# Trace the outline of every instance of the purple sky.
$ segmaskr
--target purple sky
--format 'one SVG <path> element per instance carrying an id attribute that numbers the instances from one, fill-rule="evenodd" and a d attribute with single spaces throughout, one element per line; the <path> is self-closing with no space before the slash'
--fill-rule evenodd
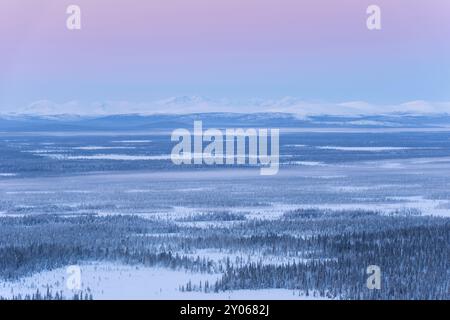
<path id="1" fill-rule="evenodd" d="M 338 102 L 360 100 L 376 103 L 397 103 L 414 100 L 450 101 L 450 1 L 442 0 L 229 0 L 1 0 L 0 8 L 0 110 L 24 105 L 43 99 L 61 102 L 74 100 L 86 102 L 118 100 L 140 102 L 161 97 L 184 95 L 239 98 L 268 98 L 294 96 L 307 100 Z M 66 7 L 70 4 L 80 5 L 82 12 L 82 31 L 70 31 L 66 29 Z M 378 4 L 382 10 L 382 31 L 369 31 L 366 27 L 366 9 L 369 4 Z"/>

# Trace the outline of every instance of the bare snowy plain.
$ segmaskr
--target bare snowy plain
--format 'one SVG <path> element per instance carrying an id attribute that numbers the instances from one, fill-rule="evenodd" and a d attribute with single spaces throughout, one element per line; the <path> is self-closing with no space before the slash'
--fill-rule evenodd
<path id="1" fill-rule="evenodd" d="M 95 299 L 354 299 L 415 298 L 448 299 L 449 276 L 448 256 L 450 204 L 450 132 L 417 132 L 347 132 L 285 133 L 281 138 L 280 173 L 272 177 L 261 177 L 256 167 L 177 167 L 170 163 L 170 137 L 163 135 L 110 134 L 16 135 L 10 133 L 0 138 L 0 253 L 1 269 L 0 296 L 7 299 L 33 297 L 37 291 L 70 299 L 79 291 Z M 365 286 L 365 267 L 379 264 L 386 275 L 381 292 L 370 292 Z M 67 288 L 68 265 L 79 265 L 82 285 L 78 291 Z"/>

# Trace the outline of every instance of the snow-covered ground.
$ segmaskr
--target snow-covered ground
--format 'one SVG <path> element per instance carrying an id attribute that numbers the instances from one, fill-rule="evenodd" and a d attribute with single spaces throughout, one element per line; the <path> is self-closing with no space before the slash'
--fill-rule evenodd
<path id="1" fill-rule="evenodd" d="M 180 253 L 180 254 L 194 259 L 198 257 L 207 259 L 221 265 L 225 265 L 229 262 L 232 266 L 243 266 L 251 264 L 251 263 L 263 265 L 271 265 L 296 264 L 305 263 L 314 259 L 309 259 L 285 255 L 281 256 L 266 254 L 263 255 L 259 254 L 251 254 L 243 252 L 229 250 L 211 249 L 200 249 L 190 254 Z M 320 258 L 320 260 L 331 260 L 326 258 Z"/>
<path id="2" fill-rule="evenodd" d="M 157 155 L 153 156 L 137 155 L 113 154 L 102 154 L 79 156 L 70 156 L 62 154 L 53 154 L 39 153 L 35 153 L 35 155 L 48 157 L 52 159 L 61 160 L 104 160 L 127 161 L 144 161 L 157 160 L 155 161 L 164 160 L 170 160 L 170 155 Z"/>
<path id="3" fill-rule="evenodd" d="M 17 175 L 18 174 L 12 173 L 0 173 L 0 177 L 13 177 Z"/>
<path id="4" fill-rule="evenodd" d="M 86 292 L 91 292 L 94 299 L 128 300 L 133 299 L 141 300 L 146 299 L 154 299 L 158 300 L 167 299 L 181 300 L 186 299 L 192 300 L 199 299 L 245 299 L 284 299 L 323 299 L 315 295 L 305 296 L 297 291 L 282 289 L 252 290 L 240 290 L 214 293 L 192 292 L 182 292 L 179 288 L 181 284 L 186 284 L 190 281 L 194 284 L 209 282 L 213 283 L 219 278 L 221 274 L 209 274 L 191 273 L 183 271 L 176 271 L 160 268 L 149 268 L 141 266 L 132 266 L 115 263 L 96 262 L 80 264 L 81 276 L 81 291 Z M 35 294 L 38 289 L 42 293 L 47 292 L 47 287 L 54 293 L 62 291 L 65 297 L 70 297 L 78 291 L 69 289 L 68 283 L 72 274 L 67 268 L 59 268 L 54 270 L 41 272 L 31 276 L 23 278 L 17 281 L 0 282 L 0 297 L 11 298 L 15 295 Z"/>
<path id="5" fill-rule="evenodd" d="M 408 150 L 413 149 L 415 148 L 403 147 L 352 147 L 332 146 L 318 146 L 317 149 L 328 150 L 347 151 L 351 151 L 356 152 L 354 151 L 371 152 L 378 152 L 389 151 Z"/>

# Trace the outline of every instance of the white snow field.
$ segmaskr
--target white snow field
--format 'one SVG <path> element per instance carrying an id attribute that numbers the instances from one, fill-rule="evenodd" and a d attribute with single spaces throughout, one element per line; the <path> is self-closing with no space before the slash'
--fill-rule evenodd
<path id="1" fill-rule="evenodd" d="M 81 292 L 90 292 L 95 300 L 144 300 L 148 299 L 157 300 L 181 300 L 185 299 L 194 300 L 208 299 L 213 300 L 219 300 L 241 299 L 245 300 L 256 299 L 268 300 L 277 299 L 289 300 L 306 299 L 325 299 L 322 297 L 316 296 L 312 293 L 308 296 L 301 294 L 297 291 L 282 289 L 252 290 L 242 290 L 214 293 L 192 292 L 182 292 L 179 284 L 186 284 L 190 281 L 196 283 L 208 281 L 212 283 L 219 278 L 221 274 L 209 274 L 193 273 L 182 271 L 175 271 L 162 268 L 150 268 L 142 266 L 131 266 L 122 264 L 106 262 L 93 262 L 80 265 L 81 273 Z M 48 287 L 52 293 L 61 292 L 65 298 L 69 298 L 80 290 L 71 290 L 67 284 L 70 274 L 65 267 L 49 271 L 45 271 L 14 281 L 0 282 L 0 296 L 4 298 L 9 299 L 20 294 L 21 296 L 34 294 L 38 290 L 45 295 Z"/>

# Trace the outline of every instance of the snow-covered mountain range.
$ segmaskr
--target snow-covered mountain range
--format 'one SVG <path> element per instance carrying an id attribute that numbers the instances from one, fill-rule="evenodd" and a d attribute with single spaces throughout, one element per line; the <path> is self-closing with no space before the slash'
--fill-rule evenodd
<path id="1" fill-rule="evenodd" d="M 436 102 L 416 101 L 393 105 L 376 105 L 363 102 L 331 103 L 305 102 L 297 98 L 287 97 L 275 100 L 254 99 L 244 100 L 209 99 L 195 96 L 181 96 L 146 103 L 112 102 L 85 104 L 74 101 L 60 104 L 49 101 L 39 101 L 23 108 L 4 110 L 0 111 L 0 131 L 67 130 L 134 130 L 167 129 L 186 127 L 191 127 L 194 120 L 202 120 L 205 126 L 214 127 L 254 127 L 309 128 L 313 127 L 352 128 L 437 128 L 450 127 L 450 102 Z"/>
<path id="2" fill-rule="evenodd" d="M 441 114 L 450 114 L 450 102 L 413 101 L 396 104 L 373 104 L 362 101 L 356 101 L 337 103 L 310 102 L 294 97 L 286 97 L 278 99 L 246 99 L 242 100 L 220 99 L 213 99 L 195 96 L 180 96 L 146 102 L 112 101 L 88 103 L 73 101 L 61 103 L 45 100 L 37 101 L 26 106 L 17 108 L 0 107 L 0 115 L 22 115 L 45 116 L 66 115 L 89 116 L 101 116 L 131 114 L 147 115 L 164 114 L 221 113 L 243 113 L 247 114 L 258 113 L 286 113 L 293 114 L 297 117 L 322 116 L 322 115 L 347 116 L 394 114 L 413 114 L 418 115 Z"/>

